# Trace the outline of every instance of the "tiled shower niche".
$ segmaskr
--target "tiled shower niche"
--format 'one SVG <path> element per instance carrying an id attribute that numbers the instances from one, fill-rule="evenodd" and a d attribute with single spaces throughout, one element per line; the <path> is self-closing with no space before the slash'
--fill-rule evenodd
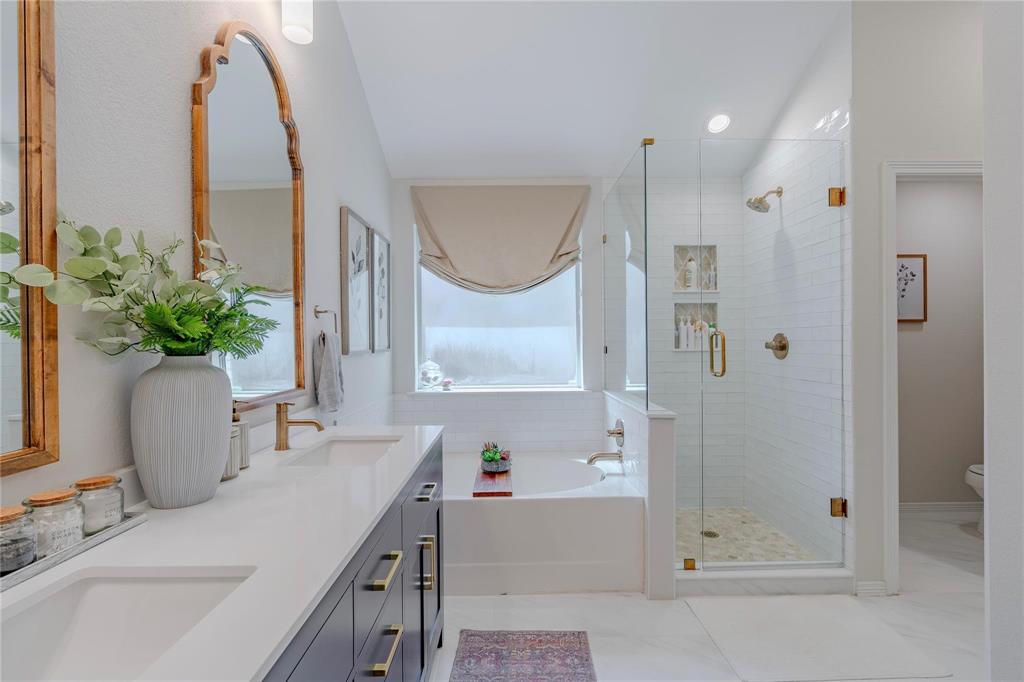
<path id="1" fill-rule="evenodd" d="M 678 245 L 674 246 L 674 292 L 718 292 L 718 254 L 716 245 Z M 686 287 L 686 264 L 691 257 L 696 265 L 696 281 L 690 286 Z"/>
<path id="2" fill-rule="evenodd" d="M 708 325 L 718 325 L 718 304 L 714 302 L 707 303 L 682 303 L 676 302 L 674 306 L 674 350 L 682 352 L 698 352 L 707 347 Z"/>

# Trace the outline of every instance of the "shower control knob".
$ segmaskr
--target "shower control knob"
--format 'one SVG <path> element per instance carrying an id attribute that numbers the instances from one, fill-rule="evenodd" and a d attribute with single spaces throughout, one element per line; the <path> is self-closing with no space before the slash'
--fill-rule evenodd
<path id="1" fill-rule="evenodd" d="M 778 359 L 783 359 L 788 355 L 789 347 L 789 342 L 787 337 L 783 333 L 778 333 L 769 341 L 765 342 L 764 347 L 767 349 L 772 351 L 774 356 Z"/>
<path id="2" fill-rule="evenodd" d="M 612 438 L 615 438 L 617 444 L 620 448 L 624 443 L 624 424 L 621 419 L 617 419 L 613 428 L 607 430 L 607 435 Z"/>

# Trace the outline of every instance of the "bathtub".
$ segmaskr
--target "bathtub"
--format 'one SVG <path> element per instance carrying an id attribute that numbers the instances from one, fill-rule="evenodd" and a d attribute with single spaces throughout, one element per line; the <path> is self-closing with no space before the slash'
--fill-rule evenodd
<path id="1" fill-rule="evenodd" d="M 472 498 L 472 490 L 479 464 L 478 453 L 444 453 L 445 590 L 450 595 L 486 595 L 600 591 L 642 591 L 644 571 L 644 498 L 629 482 L 618 462 L 585 463 L 586 454 L 548 453 L 513 454 L 513 498 Z"/>

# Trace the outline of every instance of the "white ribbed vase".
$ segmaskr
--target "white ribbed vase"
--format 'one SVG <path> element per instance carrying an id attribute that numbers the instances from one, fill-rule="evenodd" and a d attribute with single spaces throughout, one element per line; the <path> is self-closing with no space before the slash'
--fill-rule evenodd
<path id="1" fill-rule="evenodd" d="M 140 480 L 150 504 L 156 508 L 178 508 L 202 503 L 213 497 L 221 480 L 229 453 L 232 403 L 231 383 L 226 373 L 211 363 L 208 356 L 188 357 L 164 356 L 158 365 L 143 373 L 133 388 L 131 409 L 131 433 L 134 458 Z"/>

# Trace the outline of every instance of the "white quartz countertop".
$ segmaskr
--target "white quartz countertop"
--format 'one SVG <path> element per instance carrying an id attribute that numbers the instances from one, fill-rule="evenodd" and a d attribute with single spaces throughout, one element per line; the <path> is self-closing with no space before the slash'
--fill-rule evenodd
<path id="1" fill-rule="evenodd" d="M 380 426 L 376 427 L 330 427 L 321 433 L 293 430 L 292 450 L 280 453 L 268 450 L 252 455 L 251 466 L 233 480 L 223 483 L 212 500 L 197 506 L 175 510 L 157 510 L 141 504 L 131 510 L 147 512 L 148 522 L 4 592 L 4 610 L 58 589 L 78 575 L 129 571 L 135 568 L 175 577 L 191 571 L 206 575 L 249 575 L 231 592 L 141 675 L 141 680 L 262 679 L 396 497 L 442 432 L 440 426 Z M 400 438 L 379 460 L 363 467 L 292 466 L 288 463 L 328 439 Z"/>

